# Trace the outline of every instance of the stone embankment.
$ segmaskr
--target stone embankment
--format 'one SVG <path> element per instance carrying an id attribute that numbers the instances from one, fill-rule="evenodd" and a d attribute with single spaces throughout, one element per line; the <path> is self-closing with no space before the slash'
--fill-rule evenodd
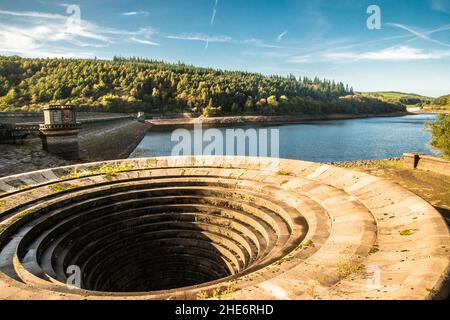
<path id="1" fill-rule="evenodd" d="M 402 116 L 410 114 L 406 112 L 396 112 L 398 113 L 380 114 L 376 115 L 372 114 L 360 114 L 356 115 L 346 114 L 334 114 L 312 115 L 288 116 L 241 116 L 219 117 L 213 117 L 209 118 L 203 117 L 195 118 L 191 117 L 171 118 L 155 118 L 147 120 L 152 126 L 152 130 L 169 130 L 184 127 L 188 128 L 192 127 L 195 121 L 200 121 L 205 126 L 225 127 L 230 126 L 264 125 L 281 125 L 323 120 L 337 120 L 352 119 L 376 117 L 389 117 Z"/>
<path id="2" fill-rule="evenodd" d="M 76 118 L 81 119 L 82 127 L 79 136 L 80 155 L 81 159 L 78 161 L 68 161 L 61 159 L 42 150 L 41 140 L 35 135 L 31 135 L 22 145 L 0 144 L 0 176 L 23 172 L 73 164 L 77 162 L 87 162 L 127 158 L 143 138 L 152 125 L 138 122 L 130 115 L 115 114 L 91 113 L 88 114 L 78 113 Z M 29 124 L 36 120 L 38 124 L 41 118 L 36 114 L 22 115 L 17 117 L 9 116 L 0 113 L 0 121 L 6 122 L 5 118 L 11 123 L 18 123 L 22 121 Z"/>
<path id="3" fill-rule="evenodd" d="M 422 154 L 406 153 L 403 157 L 404 161 L 404 165 L 406 168 L 423 170 L 424 171 L 433 172 L 445 175 L 450 176 L 450 161 L 442 158 Z"/>
<path id="4" fill-rule="evenodd" d="M 411 113 L 420 114 L 450 114 L 450 110 L 448 109 L 441 109 L 425 108 L 416 107 L 412 108 L 408 108 L 407 111 Z"/>

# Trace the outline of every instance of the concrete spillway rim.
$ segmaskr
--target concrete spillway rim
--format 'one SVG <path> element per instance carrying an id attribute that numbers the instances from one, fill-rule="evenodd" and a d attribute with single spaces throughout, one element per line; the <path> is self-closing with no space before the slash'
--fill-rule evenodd
<path id="1" fill-rule="evenodd" d="M 21 174 L 0 179 L 0 201 L 29 193 L 34 189 L 46 185 L 58 184 L 63 181 L 72 182 L 81 178 L 66 175 L 71 172 L 90 172 L 92 168 L 99 168 L 105 165 L 118 168 L 125 168 L 114 173 L 112 179 L 120 181 L 121 177 L 154 168 L 165 169 L 201 168 L 206 171 L 210 168 L 225 170 L 258 171 L 271 176 L 272 183 L 282 187 L 295 189 L 296 177 L 336 189 L 336 197 L 319 199 L 324 206 L 339 205 L 339 192 L 345 193 L 363 205 L 370 211 L 376 230 L 375 242 L 366 245 L 377 245 L 377 250 L 364 258 L 364 263 L 378 266 L 388 278 L 382 278 L 383 289 L 378 292 L 363 286 L 359 276 L 346 277 L 320 294 L 320 298 L 331 299 L 365 299 L 426 299 L 440 297 L 444 292 L 450 264 L 450 259 L 448 254 L 450 238 L 446 222 L 433 207 L 419 197 L 395 184 L 369 175 L 332 166 L 293 160 L 235 157 L 161 157 L 112 161 L 63 167 Z M 266 298 L 277 298 L 268 288 L 281 288 L 287 298 L 302 299 L 308 297 L 301 289 L 289 290 L 284 280 L 276 279 L 231 294 L 231 298 L 261 297 Z M 29 288 L 25 285 L 18 284 L 1 274 L 0 283 L 3 298 L 38 297 L 36 298 L 55 297 L 51 291 Z M 146 295 L 123 297 L 88 296 L 94 299 L 116 298 L 145 299 L 150 297 Z M 66 294 L 60 299 L 80 299 L 78 295 Z M 105 173 L 92 171 L 90 177 L 104 177 Z M 289 272 L 285 277 L 291 281 L 296 281 L 295 273 Z M 346 219 L 352 220 L 350 212 Z M 391 215 L 392 219 L 387 219 L 385 215 Z M 256 293 L 251 295 L 251 290 Z"/>

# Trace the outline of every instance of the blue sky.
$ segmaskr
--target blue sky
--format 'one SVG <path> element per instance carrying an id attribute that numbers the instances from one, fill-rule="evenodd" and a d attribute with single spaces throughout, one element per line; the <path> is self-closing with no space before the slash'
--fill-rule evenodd
<path id="1" fill-rule="evenodd" d="M 327 78 L 347 83 L 359 91 L 397 90 L 437 96 L 450 93 L 450 0 L 245 0 L 147 0 L 75 1 L 67 3 L 49 0 L 0 0 L 0 53 L 8 55 L 17 54 L 26 57 L 95 57 L 108 59 L 114 56 L 138 56 L 175 62 L 179 61 L 202 66 L 274 74 Z M 369 17 L 367 10 L 369 5 L 377 5 L 381 10 L 381 29 L 368 30 L 366 22 Z"/>

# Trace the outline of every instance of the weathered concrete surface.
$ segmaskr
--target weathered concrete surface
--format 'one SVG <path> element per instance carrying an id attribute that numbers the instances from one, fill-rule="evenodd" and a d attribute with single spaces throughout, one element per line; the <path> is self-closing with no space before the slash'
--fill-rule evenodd
<path id="1" fill-rule="evenodd" d="M 5 144 L 0 144 L 0 177 L 18 173 L 38 170 L 42 169 L 75 164 L 76 162 L 67 161 L 50 154 L 42 149 L 42 145 L 39 139 L 32 142 L 21 146 Z"/>
<path id="2" fill-rule="evenodd" d="M 11 123 L 28 124 L 38 124 L 44 122 L 44 117 L 42 112 L 0 112 L 0 123 L 6 123 L 13 124 Z M 90 112 L 76 112 L 77 121 L 84 123 L 93 121 L 106 120 L 121 118 L 129 118 L 133 115 L 126 114 L 114 113 Z"/>
<path id="3" fill-rule="evenodd" d="M 140 142 L 151 126 L 139 122 L 135 120 L 125 119 L 108 122 L 85 124 L 80 133 L 80 149 L 81 159 L 85 161 L 95 161 L 117 159 L 127 158 Z"/>
<path id="4" fill-rule="evenodd" d="M 79 135 L 80 161 L 66 161 L 42 150 L 42 144 L 39 138 L 32 139 L 20 146 L 0 144 L 0 177 L 18 173 L 73 164 L 77 163 L 125 158 L 133 151 L 145 135 L 149 128 L 149 124 L 144 124 L 132 119 L 115 119 L 115 120 L 96 122 L 90 122 L 83 125 Z"/>
<path id="5" fill-rule="evenodd" d="M 450 177 L 444 174 L 413 169 L 404 165 L 404 159 L 400 158 L 377 160 L 370 160 L 351 162 L 333 163 L 333 165 L 359 171 L 391 181 L 411 191 L 431 204 L 439 211 L 446 220 L 450 227 Z"/>
<path id="6" fill-rule="evenodd" d="M 421 154 L 407 153 L 403 156 L 405 167 L 411 169 L 417 169 L 425 171 L 429 171 L 450 176 L 450 161 L 440 158 Z"/>
<path id="7" fill-rule="evenodd" d="M 0 179 L 0 188 L 4 193 L 0 198 L 0 296 L 5 299 L 188 299 L 196 298 L 265 299 L 422 299 L 445 298 L 448 292 L 446 285 L 450 263 L 450 235 L 445 221 L 430 204 L 394 183 L 362 173 L 326 165 L 299 161 L 259 158 L 225 157 L 169 157 L 135 159 L 87 164 L 16 175 Z M 198 284 L 182 288 L 142 293 L 118 292 L 147 280 L 171 287 L 184 270 Z M 67 290 L 63 266 L 74 263 L 82 265 L 88 290 Z M 172 273 L 176 258 L 180 258 L 181 268 Z M 129 265 L 134 258 L 140 257 L 142 265 Z M 139 271 L 143 265 L 148 266 L 149 273 Z M 139 242 L 146 239 L 142 244 L 146 250 L 141 251 Z M 190 267 L 194 260 L 199 270 Z M 151 238 L 144 238 L 141 229 Z M 107 279 L 116 279 L 113 286 Z M 158 252 L 155 246 L 166 249 Z M 149 249 L 152 256 L 144 256 Z M 52 256 L 52 264 L 47 263 Z"/>

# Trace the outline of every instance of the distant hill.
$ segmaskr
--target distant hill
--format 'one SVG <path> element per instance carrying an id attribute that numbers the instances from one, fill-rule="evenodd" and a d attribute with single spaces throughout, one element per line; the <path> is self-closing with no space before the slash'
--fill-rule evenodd
<path id="1" fill-rule="evenodd" d="M 188 112 L 199 113 L 208 116 L 247 115 L 326 114 L 338 113 L 342 114 L 383 113 L 405 111 L 405 107 L 400 104 L 355 94 L 352 88 L 342 83 L 318 78 L 269 76 L 239 71 L 227 71 L 197 67 L 180 63 L 174 64 L 139 58 L 116 58 L 112 60 L 82 59 L 26 59 L 15 56 L 10 57 L 0 56 L 0 111 L 36 111 L 48 104 L 71 104 L 84 111 L 119 112 L 178 113 Z"/>
<path id="2" fill-rule="evenodd" d="M 378 98 L 388 102 L 396 103 L 400 103 L 406 106 L 422 106 L 427 105 L 433 102 L 434 98 L 423 96 L 417 94 L 411 93 L 406 93 L 394 91 L 381 91 L 379 92 L 364 92 L 360 94 L 365 95 L 363 96 Z"/>
<path id="3" fill-rule="evenodd" d="M 450 110 L 450 94 L 448 95 L 442 96 L 433 100 L 431 104 L 428 107 L 435 110 Z"/>

